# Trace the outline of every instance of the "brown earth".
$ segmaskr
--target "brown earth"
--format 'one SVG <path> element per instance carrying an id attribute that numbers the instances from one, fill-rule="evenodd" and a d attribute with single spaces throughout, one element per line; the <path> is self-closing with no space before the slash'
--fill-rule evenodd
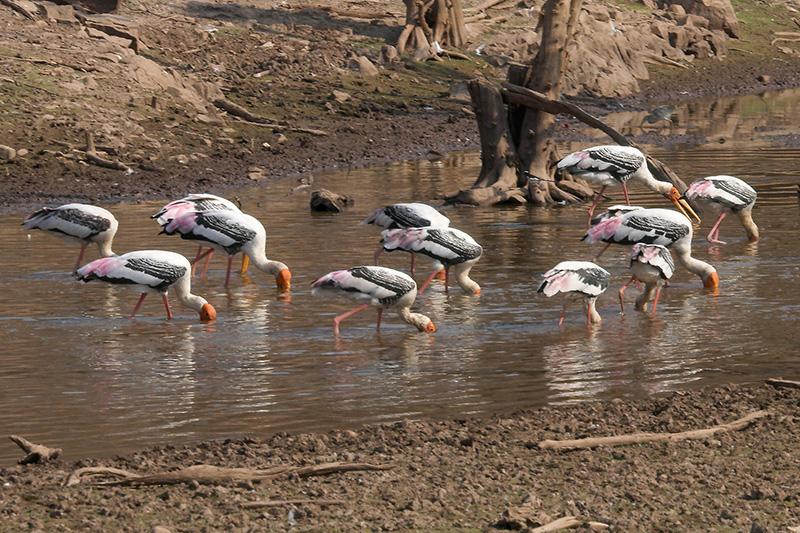
<path id="1" fill-rule="evenodd" d="M 171 531 L 487 530 L 500 527 L 527 528 L 567 515 L 608 524 L 613 531 L 798 531 L 800 527 L 800 446 L 797 439 L 800 390 L 765 387 L 723 388 L 662 395 L 643 401 L 622 400 L 545 409 L 489 419 L 431 423 L 416 421 L 313 435 L 279 434 L 269 438 L 216 441 L 184 447 L 152 448 L 129 456 L 0 468 L 0 531 L 149 531 L 160 525 Z M 477 61 L 389 65 L 376 77 L 347 69 L 349 57 L 370 55 L 398 35 L 401 18 L 366 16 L 387 10 L 402 15 L 400 2 L 332 2 L 333 11 L 306 9 L 302 2 L 216 3 L 142 1 L 123 5 L 122 13 L 139 21 L 144 56 L 185 77 L 218 85 L 229 100 L 277 122 L 264 126 L 242 121 L 209 106 L 200 109 L 188 99 L 170 98 L 130 80 L 126 63 L 113 58 L 116 49 L 85 36 L 81 24 L 30 22 L 0 6 L 0 144 L 29 151 L 0 166 L 0 208 L 18 213 L 45 202 L 96 201 L 177 196 L 200 191 L 223 193 L 255 183 L 252 177 L 284 178 L 319 170 L 477 148 L 477 128 L 467 103 L 449 97 L 450 84 L 476 75 L 501 76 L 500 70 Z M 699 62 L 691 69 L 656 70 L 640 95 L 623 102 L 580 102 L 601 114 L 622 104 L 645 107 L 702 95 L 741 93 L 798 85 L 799 62 L 792 56 L 766 57 L 732 53 L 728 60 Z M 78 467 L 103 465 L 146 475 L 200 464 L 260 469 L 281 465 L 300 467 L 338 461 L 392 466 L 391 470 L 342 473 L 306 478 L 296 474 L 261 483 L 244 481 L 148 487 L 61 486 L 70 472 Z M 719 433 L 708 439 L 572 451 L 542 451 L 540 441 L 643 432 L 679 432 L 724 424 L 764 408 L 770 414 L 742 430 Z M 91 131 L 104 157 L 130 165 L 131 174 L 85 162 L 85 131 Z M 243 508 L 244 503 L 263 500 L 304 500 L 255 510 Z M 300 132 L 299 128 L 323 130 L 328 136 Z M 333 90 L 347 92 L 350 99 L 336 99 Z"/>

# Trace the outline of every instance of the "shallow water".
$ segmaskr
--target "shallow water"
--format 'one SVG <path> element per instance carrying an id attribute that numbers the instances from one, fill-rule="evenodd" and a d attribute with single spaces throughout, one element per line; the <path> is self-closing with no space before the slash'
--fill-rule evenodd
<path id="1" fill-rule="evenodd" d="M 339 339 L 332 336 L 332 318 L 353 305 L 332 297 L 311 297 L 309 283 L 330 270 L 369 263 L 380 239 L 376 228 L 358 225 L 375 208 L 398 201 L 424 200 L 471 185 L 481 165 L 477 154 L 457 154 L 444 160 L 414 161 L 315 175 L 315 185 L 353 196 L 356 205 L 340 215 L 310 213 L 307 193 L 288 194 L 295 182 L 282 181 L 233 195 L 268 228 L 268 255 L 289 265 L 294 276 L 291 299 L 278 298 L 272 278 L 250 267 L 249 276 L 234 275 L 229 291 L 223 288 L 225 261 L 215 256 L 207 279 L 196 280 L 194 291 L 210 300 L 219 311 L 216 323 L 203 326 L 193 312 L 174 304 L 175 319 L 167 322 L 160 299 L 150 295 L 136 320 L 127 320 L 139 293 L 99 283 L 78 284 L 69 273 L 79 250 L 41 232 L 24 232 L 20 215 L 0 217 L 3 253 L 0 373 L 0 428 L 64 450 L 66 458 L 123 453 L 147 445 L 237 436 L 345 428 L 406 418 L 451 419 L 584 400 L 645 396 L 652 393 L 727 383 L 757 383 L 770 376 L 796 377 L 800 363 L 796 331 L 798 264 L 797 148 L 770 148 L 765 136 L 791 130 L 797 98 L 794 105 L 772 97 L 765 99 L 780 112 L 758 117 L 754 105 L 738 103 L 739 120 L 759 124 L 757 134 L 728 117 L 721 129 L 683 107 L 677 112 L 727 141 L 699 147 L 677 146 L 652 151 L 686 180 L 727 172 L 749 181 L 760 194 L 754 217 L 764 237 L 758 244 L 748 243 L 734 216 L 724 220 L 721 233 L 728 246 L 711 246 L 703 239 L 716 217 L 707 212 L 694 243 L 694 255 L 717 266 L 722 284 L 718 297 L 703 292 L 701 281 L 680 267 L 661 299 L 656 317 L 632 311 L 635 288 L 627 290 L 628 314 L 620 317 L 616 292 L 628 278 L 626 248 L 610 249 L 599 262 L 613 273 L 611 289 L 598 301 L 603 323 L 589 328 L 578 305 L 572 307 L 559 328 L 560 301 L 535 294 L 542 273 L 563 259 L 591 259 L 599 248 L 582 244 L 586 205 L 543 209 L 520 207 L 447 209 L 452 225 L 469 233 L 484 247 L 484 256 L 472 272 L 484 293 L 469 297 L 457 288 L 445 295 L 440 284 L 419 297 L 414 309 L 430 316 L 438 327 L 435 335 L 420 334 L 388 312 L 378 334 L 372 309 L 344 321 Z M 108 205 L 121 223 L 114 251 L 161 248 L 193 256 L 196 245 L 160 234 L 150 217 L 164 202 Z M 637 188 L 631 197 L 635 204 L 666 207 L 665 201 Z M 0 465 L 12 464 L 22 453 L 8 440 L 0 449 Z M 382 254 L 381 264 L 407 270 L 408 255 Z M 419 282 L 430 272 L 424 258 L 416 276 Z M 562 145 L 561 152 L 593 143 Z M 88 259 L 97 257 L 96 247 L 88 249 Z"/>

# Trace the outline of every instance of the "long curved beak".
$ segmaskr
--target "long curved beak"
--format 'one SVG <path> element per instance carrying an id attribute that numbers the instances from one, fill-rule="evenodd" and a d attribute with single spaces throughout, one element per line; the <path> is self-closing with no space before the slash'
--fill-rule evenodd
<path id="1" fill-rule="evenodd" d="M 675 205 L 685 216 L 691 220 L 693 217 L 698 223 L 702 222 L 700 218 L 685 199 L 680 194 L 677 189 L 673 187 L 670 193 L 669 198 Z"/>

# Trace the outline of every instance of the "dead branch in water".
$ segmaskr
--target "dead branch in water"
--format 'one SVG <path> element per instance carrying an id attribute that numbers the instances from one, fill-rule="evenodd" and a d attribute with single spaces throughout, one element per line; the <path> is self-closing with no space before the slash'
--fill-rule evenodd
<path id="1" fill-rule="evenodd" d="M 93 483 L 97 486 L 139 486 L 168 485 L 195 482 L 203 484 L 210 484 L 233 481 L 260 481 L 273 479 L 282 476 L 296 475 L 301 478 L 353 471 L 380 471 L 392 469 L 393 465 L 374 465 L 363 463 L 343 463 L 335 462 L 303 467 L 294 467 L 282 465 L 263 470 L 244 468 L 226 468 L 209 465 L 197 465 L 173 472 L 165 472 L 142 476 L 122 470 L 112 468 L 96 467 L 79 469 L 70 474 L 65 483 L 68 486 L 82 483 L 84 474 L 121 476 L 123 479 L 112 481 Z"/>
<path id="2" fill-rule="evenodd" d="M 28 464 L 44 462 L 57 458 L 61 454 L 62 450 L 58 448 L 50 448 L 43 445 L 32 443 L 22 437 L 15 435 L 10 435 L 9 438 L 28 454 L 22 459 L 17 462 L 20 464 Z"/>
<path id="3" fill-rule="evenodd" d="M 641 433 L 615 436 L 609 437 L 589 438 L 562 441 L 546 440 L 539 443 L 539 447 L 543 449 L 569 449 L 592 448 L 603 446 L 614 446 L 640 443 L 688 440 L 707 438 L 719 432 L 740 430 L 745 428 L 755 420 L 769 415 L 768 411 L 760 410 L 733 422 L 709 428 L 676 433 Z"/>

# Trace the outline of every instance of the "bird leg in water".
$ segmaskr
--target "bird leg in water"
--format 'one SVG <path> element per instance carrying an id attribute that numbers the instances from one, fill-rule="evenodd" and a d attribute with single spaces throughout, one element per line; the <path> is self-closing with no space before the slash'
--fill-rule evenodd
<path id="1" fill-rule="evenodd" d="M 410 270 L 412 277 L 415 273 L 415 255 L 412 251 L 410 254 Z"/>
<path id="2" fill-rule="evenodd" d="M 374 265 L 376 265 L 377 266 L 379 261 L 378 259 L 380 255 L 383 251 L 383 248 L 379 248 L 374 254 Z"/>
<path id="3" fill-rule="evenodd" d="M 558 324 L 560 326 L 562 325 L 565 315 L 567 307 L 567 303 L 566 300 L 565 300 L 562 306 L 562 311 Z"/>
<path id="4" fill-rule="evenodd" d="M 379 331 L 382 317 L 382 313 L 383 309 L 382 308 L 378 308 L 377 321 L 376 329 Z"/>
<path id="5" fill-rule="evenodd" d="M 719 234 L 719 227 L 722 221 L 726 214 L 724 210 L 720 215 L 717 221 L 711 230 L 706 239 L 711 243 L 720 244 L 727 244 L 723 241 L 718 240 Z"/>
<path id="6" fill-rule="evenodd" d="M 81 249 L 73 272 L 74 275 L 80 267 L 84 254 L 85 250 L 88 245 L 88 241 L 82 241 L 81 244 Z"/>
<path id="7" fill-rule="evenodd" d="M 333 319 L 334 325 L 334 334 L 337 335 L 339 334 L 339 323 L 348 317 L 365 309 L 371 305 L 368 302 L 357 307 L 338 316 Z M 379 323 L 380 321 L 380 309 L 379 311 Z"/>
<path id="8" fill-rule="evenodd" d="M 141 294 L 140 298 L 137 303 L 132 312 L 129 318 L 133 319 L 141 306 L 144 300 L 148 293 L 146 292 Z"/>
<path id="9" fill-rule="evenodd" d="M 623 299 L 624 292 L 629 285 L 637 279 L 635 277 L 631 277 L 629 281 L 622 286 L 619 291 L 619 297 L 621 309 L 621 315 L 625 315 Z"/>
<path id="10" fill-rule="evenodd" d="M 198 249 L 198 253 L 195 258 L 195 259 L 190 262 L 192 265 L 192 277 L 195 277 L 196 266 L 199 261 L 205 257 L 206 261 L 203 269 L 200 276 L 205 276 L 207 268 L 214 250 L 211 248 L 205 252 L 200 254 Z"/>
<path id="11" fill-rule="evenodd" d="M 165 291 L 162 295 L 163 302 L 164 302 L 167 314 L 167 318 L 170 320 L 173 318 L 169 304 L 168 300 L 168 296 L 166 292 Z"/>
<path id="12" fill-rule="evenodd" d="M 607 186 L 603 185 L 597 194 L 595 199 L 589 210 L 588 215 L 587 227 L 591 227 L 591 222 L 594 210 L 602 197 L 604 192 Z"/>
<path id="13" fill-rule="evenodd" d="M 630 206 L 631 205 L 630 203 L 629 196 L 627 190 L 626 184 L 622 182 L 622 186 L 625 199 L 626 203 L 626 205 Z"/>
<path id="14" fill-rule="evenodd" d="M 426 280 L 423 284 L 418 290 L 418 294 L 422 294 L 429 284 L 441 271 L 442 270 L 435 270 Z"/>
<path id="15" fill-rule="evenodd" d="M 661 287 L 659 287 L 656 291 L 653 303 L 652 309 L 652 313 L 655 317 L 656 311 L 656 307 L 660 293 L 661 289 Z"/>
<path id="16" fill-rule="evenodd" d="M 229 284 L 230 276 L 232 268 L 232 266 L 233 256 L 229 256 L 228 261 L 226 276 L 225 282 L 224 286 L 227 288 Z"/>
<path id="17" fill-rule="evenodd" d="M 602 250 L 595 256 L 594 260 L 597 261 L 600 257 L 608 248 L 611 244 L 612 243 L 606 243 Z"/>

